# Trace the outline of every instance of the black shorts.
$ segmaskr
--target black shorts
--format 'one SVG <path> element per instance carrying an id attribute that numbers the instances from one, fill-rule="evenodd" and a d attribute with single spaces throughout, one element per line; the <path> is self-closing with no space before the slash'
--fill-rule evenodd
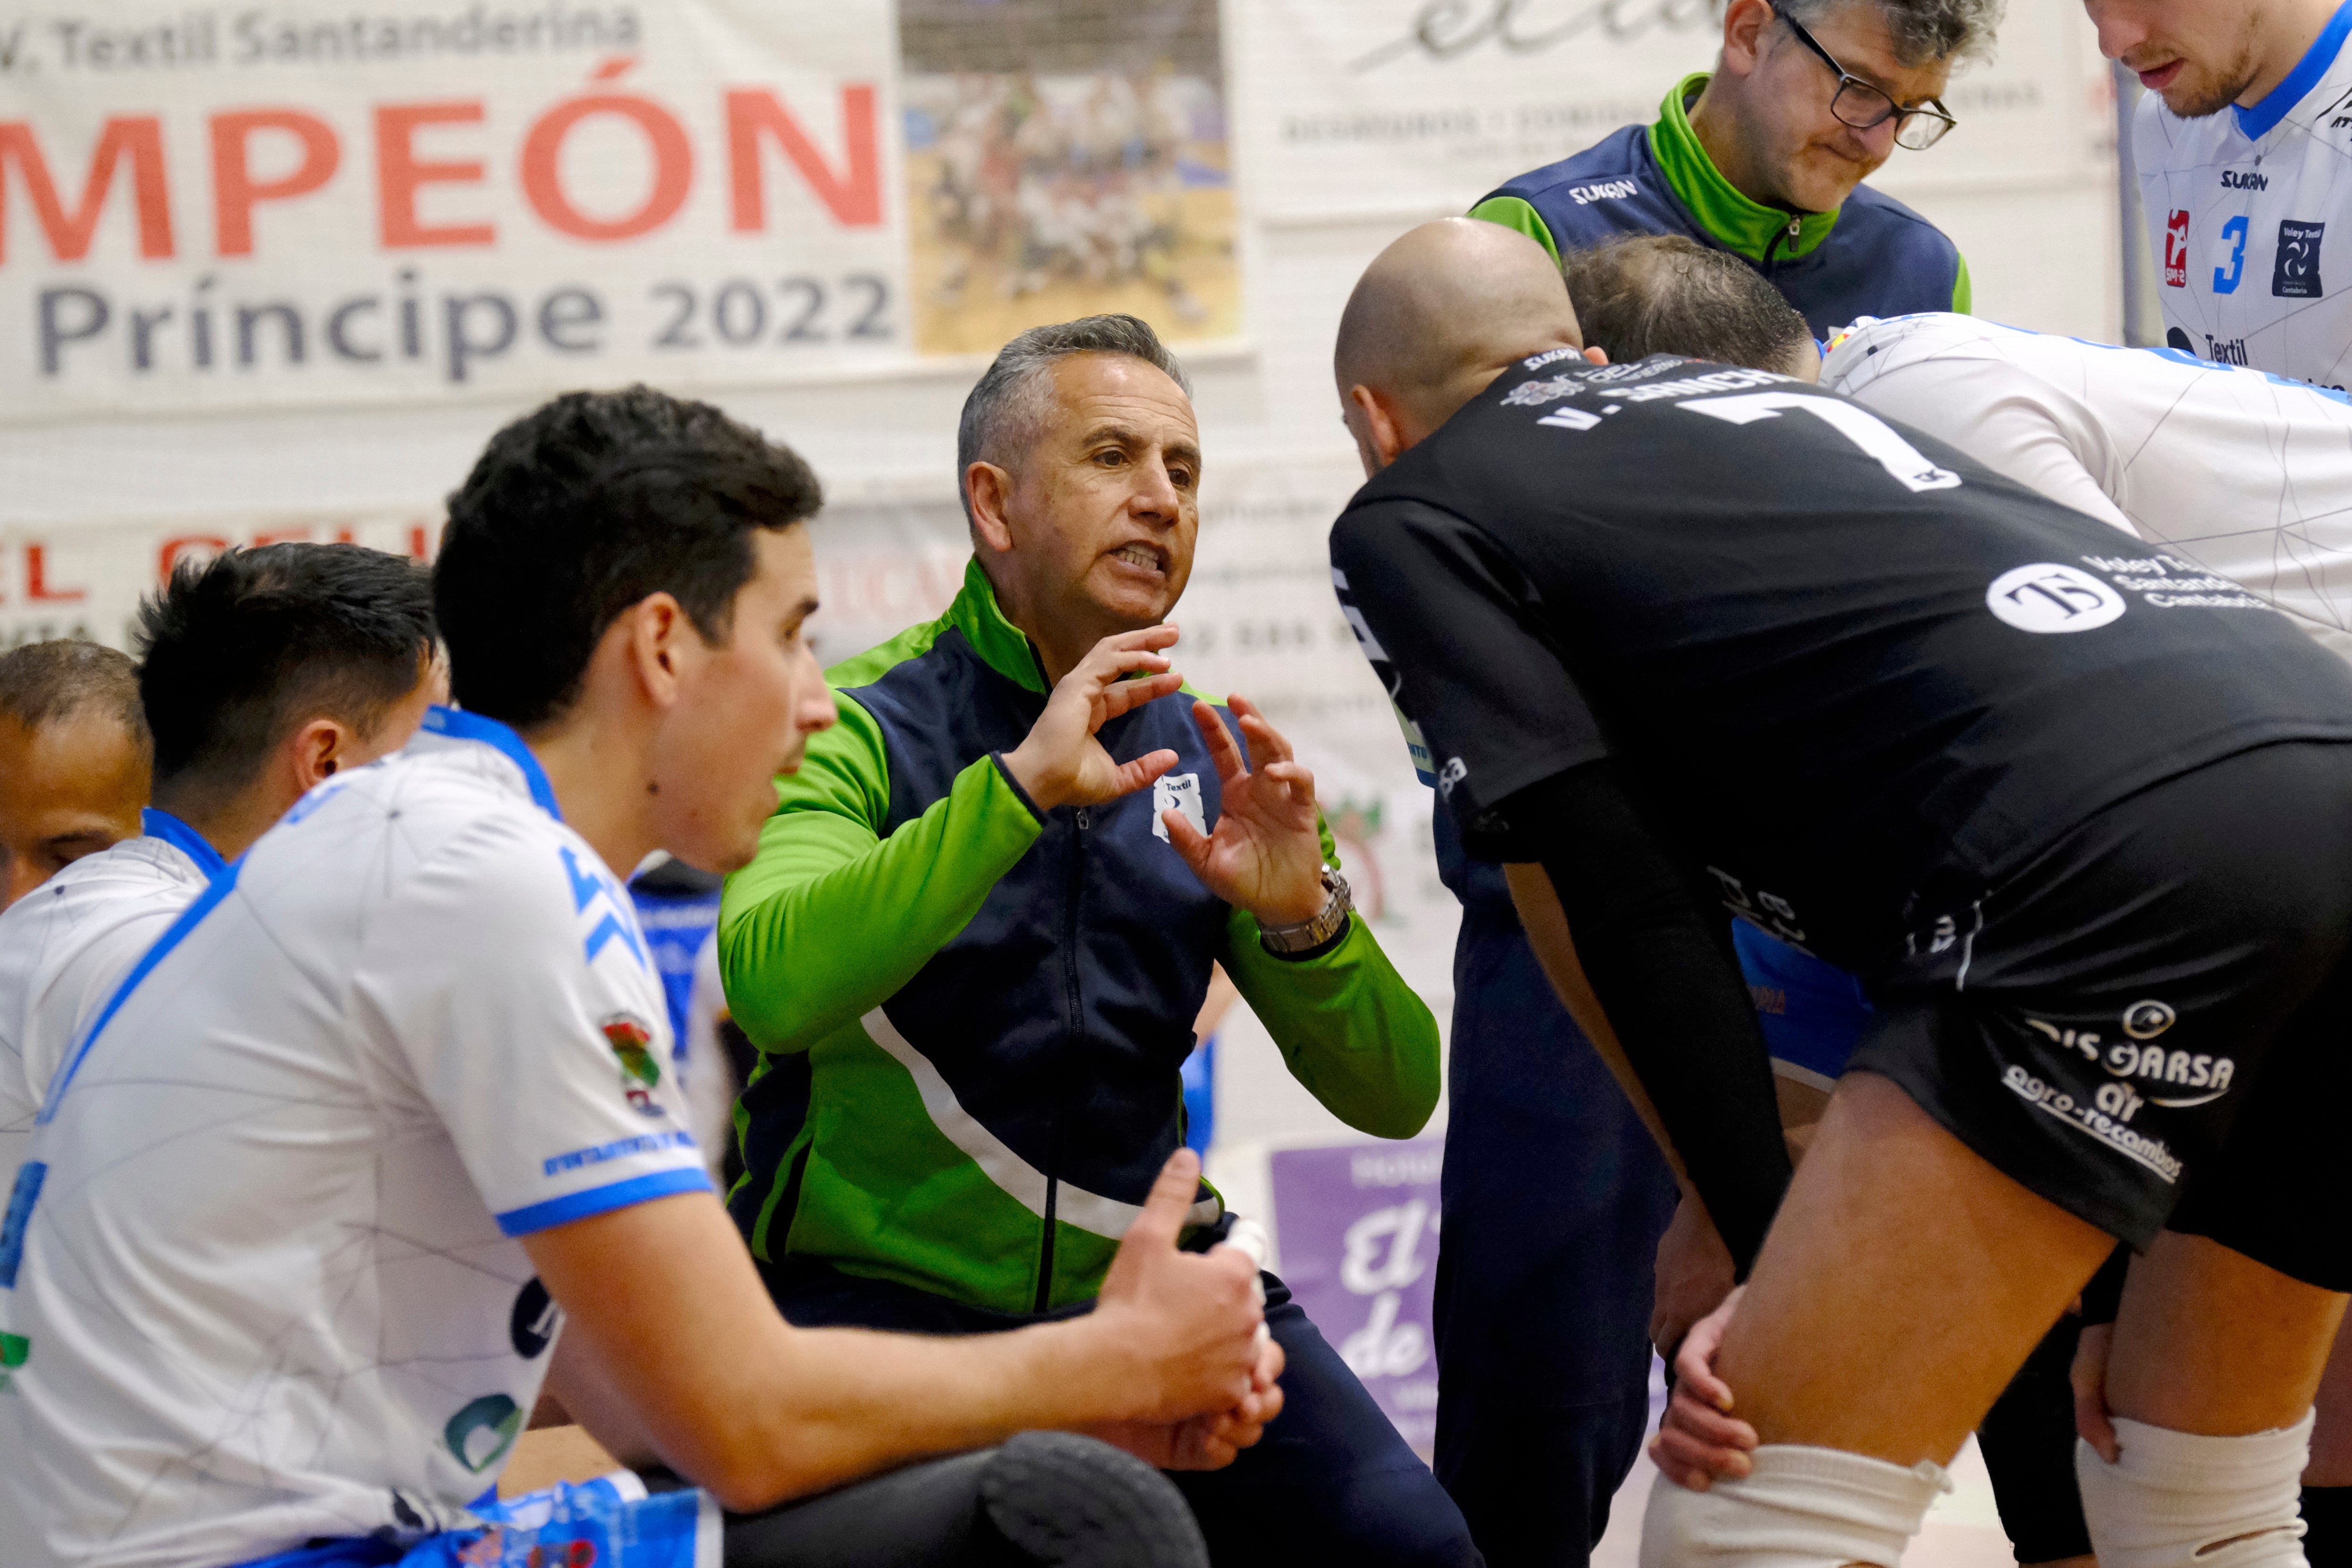
<path id="1" fill-rule="evenodd" d="M 1851 1065 L 1889 1078 L 1979 1155 L 2043 1197 L 2142 1250 L 2163 1227 L 2205 1236 L 2298 1279 L 2336 1291 L 2352 1290 L 2352 1225 L 2334 1194 L 2344 1117 L 2352 1108 L 2352 743 L 2293 742 L 2264 747 L 2198 768 L 2098 812 L 2015 877 L 1975 898 L 1951 893 L 1923 899 L 1912 922 L 1911 952 L 1874 991 L 1883 1009 Z"/>

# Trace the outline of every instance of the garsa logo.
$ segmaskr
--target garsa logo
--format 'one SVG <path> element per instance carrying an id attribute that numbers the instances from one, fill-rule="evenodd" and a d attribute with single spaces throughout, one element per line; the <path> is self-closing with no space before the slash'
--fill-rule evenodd
<path id="1" fill-rule="evenodd" d="M 2127 1121 L 2143 1101 L 2168 1109 L 2186 1109 L 2206 1104 L 2226 1093 L 2235 1076 L 2233 1058 L 2172 1049 L 2151 1042 L 2175 1025 L 2178 1015 L 2169 1005 L 2155 998 L 2132 1003 L 2122 1014 L 2123 1040 L 2109 1040 L 2099 1031 L 2066 1028 L 2030 1016 L 2023 1021 L 2054 1043 L 2098 1065 L 2121 1083 L 2102 1087 L 2099 1108 Z"/>
<path id="2" fill-rule="evenodd" d="M 661 1067 L 653 1051 L 654 1035 L 650 1026 L 636 1016 L 622 1011 L 601 1021 L 599 1026 L 619 1063 L 621 1086 L 632 1107 L 646 1117 L 663 1116 L 663 1108 L 653 1098 L 651 1092 L 661 1081 Z"/>

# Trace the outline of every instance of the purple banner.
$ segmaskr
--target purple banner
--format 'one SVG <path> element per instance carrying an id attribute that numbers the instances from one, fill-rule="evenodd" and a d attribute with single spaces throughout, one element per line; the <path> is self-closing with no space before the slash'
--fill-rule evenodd
<path id="1" fill-rule="evenodd" d="M 1274 1152 L 1269 1158 L 1281 1276 L 1306 1311 L 1368 1388 L 1412 1446 L 1426 1457 L 1434 1445 L 1437 1385 L 1432 1323 L 1439 1222 L 1439 1184 L 1444 1140 L 1433 1138 L 1403 1142 L 1380 1142 Z"/>

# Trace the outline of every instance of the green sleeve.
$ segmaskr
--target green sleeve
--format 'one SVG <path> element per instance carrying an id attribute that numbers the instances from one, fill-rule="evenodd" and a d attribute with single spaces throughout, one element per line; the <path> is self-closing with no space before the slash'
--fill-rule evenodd
<path id="1" fill-rule="evenodd" d="M 1958 253 L 1956 248 L 1957 269 L 1952 299 L 1952 312 L 1959 314 L 1971 314 L 1973 306 L 1972 285 L 1969 270 L 1964 255 Z"/>
<path id="2" fill-rule="evenodd" d="M 877 833 L 888 804 L 887 762 L 878 725 L 854 700 L 844 698 L 838 725 L 812 738 L 802 769 L 779 780 L 779 808 L 763 827 L 757 857 L 726 881 L 718 931 L 724 989 L 735 1021 L 765 1051 L 800 1051 L 895 994 L 976 914 L 992 888 L 1038 838 L 1042 820 L 989 755 L 959 773 L 947 796 L 885 838 Z"/>
<path id="3" fill-rule="evenodd" d="M 1521 198 L 1510 196 L 1495 196 L 1481 202 L 1472 208 L 1467 216 L 1491 222 L 1524 234 L 1539 242 L 1557 262 L 1559 254 L 1557 243 L 1547 224 L 1532 205 Z"/>
<path id="4" fill-rule="evenodd" d="M 1269 1031 L 1292 1075 L 1342 1121 L 1366 1134 L 1405 1139 L 1421 1131 L 1436 1106 L 1440 1084 L 1439 1038 L 1435 1020 L 1425 1004 L 1396 973 L 1360 915 L 1351 917 L 1347 934 L 1328 952 L 1308 960 L 1286 960 L 1267 952 L 1258 939 L 1258 922 L 1247 911 L 1235 908 L 1228 919 L 1223 963 L 1240 993 Z M 1327 827 L 1323 832 L 1327 864 L 1338 864 Z"/>

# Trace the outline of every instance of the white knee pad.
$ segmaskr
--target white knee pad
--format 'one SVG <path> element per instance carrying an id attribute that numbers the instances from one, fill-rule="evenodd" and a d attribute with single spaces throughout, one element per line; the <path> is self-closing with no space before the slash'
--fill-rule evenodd
<path id="1" fill-rule="evenodd" d="M 2118 1462 L 2109 1466 L 2088 1444 L 2078 1441 L 2076 1465 L 2084 1515 L 2101 1568 L 2305 1568 L 2299 1506 L 2300 1476 L 2307 1462 L 2313 1415 L 2308 1412 L 2294 1426 L 2241 1436 L 2200 1436 L 2125 1419 L 2113 1421 L 2121 1452 Z"/>
<path id="2" fill-rule="evenodd" d="M 1693 1492 L 1660 1476 L 1651 1490 L 1642 1539 L 1640 1568 L 1843 1568 L 1853 1563 L 1895 1568 L 1935 1498 L 1951 1487 L 1943 1468 L 1925 1461 L 1909 1468 L 1831 1448 L 1766 1444 L 1754 1450 L 1752 1473 L 1741 1479 L 1717 1479 L 1706 1492 Z"/>

